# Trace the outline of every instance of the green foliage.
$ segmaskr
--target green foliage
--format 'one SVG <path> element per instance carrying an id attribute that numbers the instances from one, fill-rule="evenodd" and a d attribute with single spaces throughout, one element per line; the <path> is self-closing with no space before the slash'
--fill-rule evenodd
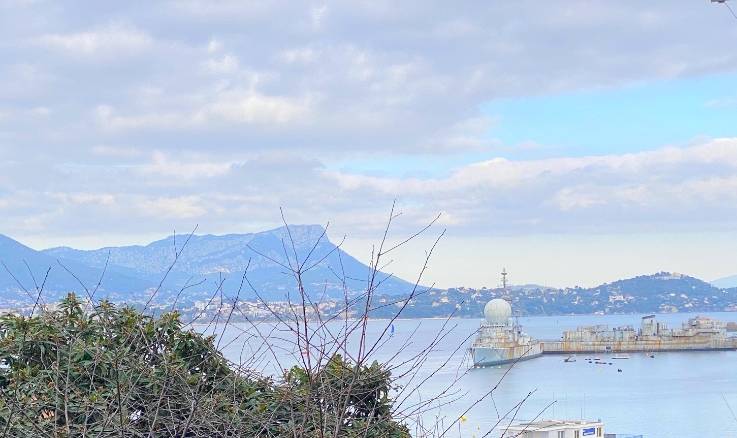
<path id="1" fill-rule="evenodd" d="M 406 427 L 393 419 L 390 395 L 391 375 L 377 363 L 357 366 L 336 355 L 315 371 L 294 367 L 278 381 L 247 371 L 234 369 L 216 348 L 213 337 L 206 337 L 192 330 L 184 330 L 176 311 L 154 319 L 128 307 L 117 307 L 105 301 L 86 312 L 74 295 L 70 295 L 54 310 L 32 317 L 8 315 L 0 317 L 0 430 L 4 436 L 179 436 L 183 437 L 288 436 L 404 437 L 409 435 Z"/>

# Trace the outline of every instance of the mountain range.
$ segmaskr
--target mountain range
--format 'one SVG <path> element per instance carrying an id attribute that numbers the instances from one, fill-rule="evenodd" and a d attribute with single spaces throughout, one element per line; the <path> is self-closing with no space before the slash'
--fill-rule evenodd
<path id="1" fill-rule="evenodd" d="M 352 295 L 365 289 L 371 269 L 328 240 L 323 227 L 315 225 L 291 225 L 262 232 L 245 234 L 173 236 L 147 244 L 82 250 L 64 246 L 37 251 L 0 234 L 0 309 L 22 307 L 34 302 L 37 288 L 43 287 L 45 302 L 54 301 L 72 290 L 81 294 L 95 290 L 95 297 L 135 304 L 145 302 L 161 283 L 156 302 L 169 303 L 176 294 L 178 302 L 187 305 L 208 300 L 221 287 L 225 296 L 234 296 L 239 292 L 240 299 L 253 300 L 259 297 L 271 301 L 283 301 L 297 290 L 295 280 L 287 266 L 295 264 L 295 256 L 307 270 L 303 277 L 305 290 L 312 299 L 340 300 L 346 291 Z M 502 297 L 509 300 L 519 314 L 618 313 L 737 310 L 737 288 L 714 285 L 690 276 L 665 272 L 616 281 L 591 288 L 553 288 L 536 285 L 512 286 L 507 289 L 465 288 L 433 289 L 416 297 L 407 308 L 405 317 L 444 316 L 455 312 L 458 316 L 479 317 L 484 304 L 491 298 Z M 385 273 L 379 273 L 380 286 L 376 294 L 386 303 L 406 295 L 414 287 L 410 283 Z"/>
<path id="2" fill-rule="evenodd" d="M 91 291 L 100 282 L 96 297 L 129 302 L 143 302 L 166 276 L 157 298 L 165 300 L 187 285 L 196 285 L 187 288 L 180 299 L 189 303 L 211 296 L 221 284 L 225 294 L 234 296 L 240 288 L 242 298 L 253 298 L 257 295 L 268 300 L 283 300 L 297 289 L 294 277 L 287 267 L 295 264 L 295 256 L 306 269 L 303 278 L 305 289 L 311 297 L 343 297 L 344 286 L 351 293 L 364 290 L 371 269 L 329 241 L 323 227 L 315 225 L 292 225 L 267 231 L 247 234 L 172 236 L 148 244 L 84 250 L 62 247 L 36 251 L 6 236 L 0 236 L 0 258 L 6 267 L 0 275 L 0 300 L 5 303 L 27 302 L 37 284 L 41 284 L 47 270 L 51 267 L 44 289 L 44 296 L 54 299 L 70 291 L 84 292 L 81 282 Z M 406 294 L 411 288 L 412 284 L 380 272 L 380 293 L 392 295 Z M 247 269 L 247 282 L 241 282 Z M 181 252 L 174 264 L 176 251 Z"/>

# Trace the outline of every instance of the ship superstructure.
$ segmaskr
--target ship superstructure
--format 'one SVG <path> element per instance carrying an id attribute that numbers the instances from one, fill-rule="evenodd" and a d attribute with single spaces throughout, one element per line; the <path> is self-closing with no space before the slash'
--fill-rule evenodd
<path id="1" fill-rule="evenodd" d="M 512 307 L 505 299 L 497 298 L 488 302 L 484 308 L 485 319 L 479 328 L 477 336 L 470 349 L 474 366 L 493 366 L 533 358 L 542 354 L 542 347 L 540 342 L 534 340 L 524 333 L 521 327 L 517 322 L 512 320 Z M 507 288 L 506 270 L 502 270 L 502 286 L 505 293 Z"/>

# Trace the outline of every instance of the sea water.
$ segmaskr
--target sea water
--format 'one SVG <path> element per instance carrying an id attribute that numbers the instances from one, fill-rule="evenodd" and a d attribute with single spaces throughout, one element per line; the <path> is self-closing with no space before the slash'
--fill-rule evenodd
<path id="1" fill-rule="evenodd" d="M 396 366 L 419 355 L 425 359 L 400 381 L 407 387 L 399 394 L 403 412 L 415 412 L 409 421 L 414 429 L 433 428 L 436 432 L 448 430 L 446 436 L 500 436 L 505 426 L 518 421 L 537 419 L 591 419 L 604 421 L 606 433 L 633 434 L 653 438 L 737 437 L 737 352 L 678 352 L 656 353 L 654 358 L 646 354 L 628 354 L 629 359 L 613 359 L 611 354 L 577 355 L 574 362 L 564 362 L 566 356 L 548 355 L 512 365 L 472 369 L 467 350 L 481 319 L 418 319 L 393 321 L 373 359 Z M 260 355 L 258 366 L 263 372 L 275 374 L 301 360 L 299 353 L 288 347 L 291 333 L 267 323 L 256 325 L 238 324 L 228 327 L 219 341 L 225 356 L 237 363 Z M 559 339 L 563 331 L 582 325 L 606 324 L 610 326 L 639 325 L 641 315 L 519 317 L 524 330 L 535 339 Z M 367 332 L 368 343 L 375 341 L 388 325 L 388 321 L 370 321 Z M 694 314 L 669 314 L 656 317 L 672 327 L 677 327 Z M 711 313 L 706 315 L 725 321 L 737 321 L 737 313 Z M 264 336 L 272 337 L 275 348 L 269 351 L 256 347 Z M 428 405 L 422 403 L 436 398 L 440 393 L 444 396 Z M 588 359 L 596 359 L 607 364 L 589 363 Z M 333 329 L 339 332 L 341 323 L 335 323 Z M 398 367 L 397 374 L 411 366 Z M 357 342 L 354 335 L 350 349 Z"/>

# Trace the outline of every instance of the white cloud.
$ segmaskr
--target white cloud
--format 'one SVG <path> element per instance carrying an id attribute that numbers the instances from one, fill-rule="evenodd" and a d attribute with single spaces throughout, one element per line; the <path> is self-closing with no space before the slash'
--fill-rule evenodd
<path id="1" fill-rule="evenodd" d="M 125 147 L 105 145 L 96 145 L 91 148 L 91 152 L 95 155 L 107 157 L 120 158 L 134 158 L 139 157 L 144 154 L 140 149 L 133 147 Z"/>
<path id="2" fill-rule="evenodd" d="M 177 128 L 183 126 L 187 121 L 187 116 L 179 113 L 149 113 L 132 116 L 118 115 L 116 109 L 109 105 L 98 105 L 95 109 L 94 114 L 99 125 L 108 130 L 130 130 L 154 128 Z"/>
<path id="3" fill-rule="evenodd" d="M 181 181 L 185 181 L 202 178 L 209 178 L 226 175 L 231 169 L 234 163 L 224 162 L 212 162 L 202 157 L 198 157 L 192 158 L 188 161 L 182 161 L 175 159 L 159 151 L 152 153 L 152 161 L 139 167 L 140 171 L 145 174 L 153 174 L 163 179 L 170 178 L 174 178 Z"/>
<path id="4" fill-rule="evenodd" d="M 52 114 L 52 110 L 50 108 L 43 106 L 39 106 L 31 108 L 11 108 L 7 109 L 0 107 L 0 121 L 7 120 L 18 120 L 23 119 L 28 120 L 48 118 Z"/>
<path id="5" fill-rule="evenodd" d="M 92 193 L 78 192 L 76 193 L 52 193 L 51 196 L 67 204 L 76 205 L 91 204 L 95 204 L 103 206 L 113 206 L 116 202 L 116 195 L 104 193 Z"/>
<path id="6" fill-rule="evenodd" d="M 311 63 L 315 61 L 319 55 L 319 52 L 315 49 L 308 47 L 303 47 L 299 48 L 293 48 L 281 51 L 278 57 L 283 62 L 290 64 L 296 63 L 307 64 Z"/>
<path id="7" fill-rule="evenodd" d="M 191 94 L 187 100 L 188 104 L 185 108 L 151 112 L 146 111 L 133 115 L 119 114 L 118 110 L 110 105 L 98 105 L 94 112 L 97 123 L 106 130 L 119 131 L 148 129 L 173 130 L 211 129 L 216 126 L 224 124 L 251 125 L 282 125 L 290 123 L 305 123 L 311 114 L 316 99 L 309 97 L 296 98 L 280 96 L 269 96 L 253 89 L 260 79 L 258 75 L 252 74 L 245 79 L 250 83 L 250 88 L 245 90 L 222 89 L 210 90 L 204 94 Z"/>
<path id="8" fill-rule="evenodd" d="M 92 30 L 62 34 L 62 33 L 42 35 L 36 40 L 41 44 L 52 49 L 60 50 L 75 55 L 91 55 L 102 54 L 113 57 L 123 54 L 129 54 L 138 53 L 150 48 L 154 40 L 146 33 L 133 27 L 114 24 Z"/>
<path id="9" fill-rule="evenodd" d="M 221 57 L 208 59 L 204 63 L 204 67 L 207 72 L 214 74 L 225 74 L 237 72 L 239 69 L 239 62 L 237 57 L 231 54 L 226 54 Z"/>
<path id="10" fill-rule="evenodd" d="M 213 38 L 211 38 L 207 46 L 207 52 L 212 54 L 222 50 L 223 46 L 222 42 L 217 39 Z"/>
<path id="11" fill-rule="evenodd" d="M 715 140 L 683 148 L 670 147 L 652 151 L 628 154 L 518 161 L 497 158 L 465 166 L 446 177 L 425 179 L 380 177 L 332 172 L 328 173 L 344 191 L 352 193 L 381 193 L 384 199 L 395 197 L 428 210 L 447 210 L 454 214 L 454 222 L 468 225 L 486 222 L 492 227 L 501 226 L 507 231 L 526 232 L 581 227 L 579 215 L 593 216 L 600 227 L 607 230 L 621 226 L 621 212 L 629 211 L 629 219 L 648 222 L 666 220 L 670 223 L 689 217 L 694 212 L 711 208 L 728 209 L 737 213 L 733 200 L 737 197 L 737 138 Z M 546 217 L 550 224 L 541 223 L 529 229 L 525 224 L 537 223 L 536 216 Z M 501 211 L 504 215 L 494 217 Z M 475 232 L 483 231 L 474 227 Z"/>
<path id="12" fill-rule="evenodd" d="M 481 29 L 474 23 L 466 19 L 451 19 L 451 20 L 443 22 L 435 26 L 434 34 L 441 38 L 460 38 L 472 36 L 481 33 Z"/>
<path id="13" fill-rule="evenodd" d="M 161 197 L 143 200 L 137 207 L 139 213 L 145 216 L 175 220 L 191 219 L 200 217 L 207 213 L 207 209 L 202 206 L 202 200 L 196 196 L 182 196 L 178 197 Z"/>
<path id="14" fill-rule="evenodd" d="M 321 5 L 312 7 L 310 11 L 310 16 L 312 25 L 314 29 L 319 29 L 323 26 L 323 22 L 328 12 L 328 8 L 326 4 Z"/>
<path id="15" fill-rule="evenodd" d="M 604 204 L 606 201 L 597 194 L 589 192 L 585 187 L 564 187 L 554 194 L 551 201 L 554 205 L 562 211 L 566 211 L 583 208 L 587 208 L 598 205 Z"/>
<path id="16" fill-rule="evenodd" d="M 442 151 L 446 152 L 459 151 L 484 150 L 498 145 L 497 141 L 490 139 L 490 131 L 498 123 L 494 118 L 486 116 L 478 116 L 460 121 L 443 131 L 437 132 L 436 137 L 427 146 L 427 150 L 434 151 Z"/>
<path id="17" fill-rule="evenodd" d="M 48 98 L 46 94 L 49 86 L 53 84 L 55 77 L 54 72 L 44 69 L 41 65 L 25 62 L 18 63 L 10 63 L 0 67 L 0 98 L 14 101 L 23 102 L 41 96 Z"/>
<path id="18" fill-rule="evenodd" d="M 309 115 L 309 101 L 276 96 L 268 96 L 256 93 L 224 93 L 214 102 L 208 104 L 195 115 L 195 120 L 201 122 L 209 120 L 219 120 L 236 123 L 257 124 L 282 124 L 295 121 L 303 121 L 305 117 Z"/>
<path id="19" fill-rule="evenodd" d="M 169 7 L 166 11 L 176 14 L 189 15 L 195 17 L 199 20 L 204 18 L 213 19 L 237 19 L 239 26 L 252 20 L 257 19 L 273 18 L 268 15 L 276 12 L 278 3 L 271 1 L 244 2 L 241 0 L 225 0 L 214 2 L 207 0 L 178 0 L 176 1 L 169 1 Z"/>
<path id="20" fill-rule="evenodd" d="M 33 115 L 40 117 L 44 117 L 49 116 L 52 112 L 53 111 L 49 108 L 44 106 L 40 106 L 32 108 L 29 112 Z"/>

